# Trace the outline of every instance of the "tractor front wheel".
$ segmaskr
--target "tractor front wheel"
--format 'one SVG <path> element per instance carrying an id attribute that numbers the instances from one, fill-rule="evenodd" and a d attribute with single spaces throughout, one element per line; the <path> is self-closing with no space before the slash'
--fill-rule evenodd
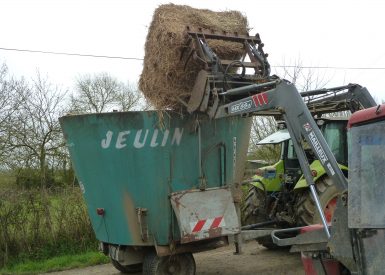
<path id="1" fill-rule="evenodd" d="M 268 221 L 269 219 L 267 212 L 268 206 L 266 205 L 267 203 L 265 192 L 262 190 L 253 186 L 249 190 L 249 192 L 245 200 L 244 205 L 242 209 L 242 225 L 248 225 Z M 271 236 L 267 236 L 256 239 L 258 243 L 266 248 L 273 250 L 274 249 L 280 249 L 285 247 L 276 246 L 273 242 Z"/>
<path id="2" fill-rule="evenodd" d="M 266 221 L 268 217 L 266 213 L 266 197 L 264 191 L 256 187 L 252 186 L 249 190 L 243 205 L 242 210 L 242 225 L 248 225 Z"/>

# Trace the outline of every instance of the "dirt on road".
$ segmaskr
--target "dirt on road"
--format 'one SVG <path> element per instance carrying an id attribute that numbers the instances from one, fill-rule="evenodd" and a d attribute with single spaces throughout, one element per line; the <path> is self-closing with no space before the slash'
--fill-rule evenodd
<path id="1" fill-rule="evenodd" d="M 197 269 L 196 273 L 199 275 L 224 274 L 229 275 L 265 274 L 284 275 L 304 275 L 304 273 L 299 254 L 293 254 L 286 250 L 268 250 L 252 241 L 244 244 L 244 251 L 242 255 L 234 255 L 234 247 L 230 246 L 210 251 L 194 254 Z M 46 273 L 48 275 L 117 275 L 121 274 L 110 264 L 96 266 L 59 272 Z M 137 272 L 137 275 L 142 274 Z"/>

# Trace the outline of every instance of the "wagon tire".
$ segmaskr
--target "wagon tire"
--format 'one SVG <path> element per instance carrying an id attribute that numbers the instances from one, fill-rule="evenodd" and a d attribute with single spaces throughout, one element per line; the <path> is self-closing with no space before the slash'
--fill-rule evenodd
<path id="1" fill-rule="evenodd" d="M 126 274 L 130 274 L 135 273 L 142 271 L 142 263 L 130 265 L 123 265 L 118 262 L 118 261 L 111 259 L 111 262 L 114 267 L 122 273 Z"/>
<path id="2" fill-rule="evenodd" d="M 143 275 L 164 275 L 168 274 L 183 275 L 195 275 L 196 270 L 196 266 L 194 258 L 192 254 L 190 253 L 177 254 L 175 255 L 161 257 L 157 255 L 155 251 L 151 251 L 145 255 L 143 265 Z"/>

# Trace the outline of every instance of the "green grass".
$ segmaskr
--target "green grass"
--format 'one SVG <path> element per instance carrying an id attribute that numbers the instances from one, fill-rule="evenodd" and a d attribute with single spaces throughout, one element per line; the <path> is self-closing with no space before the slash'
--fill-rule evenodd
<path id="1" fill-rule="evenodd" d="M 0 269 L 0 274 L 6 275 L 7 274 L 38 274 L 47 272 L 58 271 L 89 266 L 94 265 L 107 263 L 109 262 L 109 258 L 99 252 L 86 252 L 86 253 L 74 255 L 68 255 L 56 257 L 50 259 L 39 261 L 28 261 L 16 264 Z"/>
<path id="2" fill-rule="evenodd" d="M 71 187 L 67 187 L 48 194 L 43 193 L 38 190 L 20 190 L 16 188 L 4 190 L 0 195 L 0 220 L 2 225 L 0 231 L 0 271 L 5 266 L 9 267 L 20 263 L 35 262 L 65 255 L 81 254 L 87 251 L 96 251 L 98 242 L 95 238 L 80 191 Z"/>
<path id="3" fill-rule="evenodd" d="M 0 171 L 0 189 L 3 188 L 10 188 L 15 186 L 15 178 L 13 174 L 9 171 Z"/>

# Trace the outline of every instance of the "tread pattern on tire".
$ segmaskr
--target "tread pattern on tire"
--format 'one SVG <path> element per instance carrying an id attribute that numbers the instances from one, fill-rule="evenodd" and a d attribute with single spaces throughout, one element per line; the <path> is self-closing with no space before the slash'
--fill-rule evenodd
<path id="1" fill-rule="evenodd" d="M 243 225 L 247 225 L 265 221 L 268 220 L 268 216 L 267 216 L 264 204 L 266 203 L 266 198 L 264 192 L 258 188 L 254 187 L 249 188 L 249 192 L 245 200 L 245 203 L 242 209 L 243 218 L 242 223 Z M 259 244 L 269 249 L 280 249 L 282 248 L 273 243 L 271 237 L 263 237 L 256 240 Z"/>
<path id="2" fill-rule="evenodd" d="M 244 205 L 242 209 L 242 225 L 245 225 L 252 224 L 264 221 L 268 218 L 264 215 L 261 212 L 262 206 L 265 202 L 265 198 L 262 190 L 259 189 L 253 186 L 249 189 L 248 194 L 246 197 Z M 256 208 L 259 212 L 261 213 L 255 213 Z"/>
<path id="3" fill-rule="evenodd" d="M 111 258 L 111 262 L 114 267 L 122 273 L 127 274 L 136 273 L 142 271 L 142 264 L 125 265 L 121 265 L 119 262 L 112 259 Z"/>
<path id="4" fill-rule="evenodd" d="M 295 207 L 297 215 L 298 226 L 315 224 L 320 222 L 320 218 L 317 211 L 313 198 L 309 189 L 307 189 L 302 195 L 299 199 Z M 317 180 L 315 184 L 316 190 L 322 206 L 324 208 L 329 201 L 339 193 L 338 190 L 329 177 L 325 176 Z"/>
<path id="5" fill-rule="evenodd" d="M 156 252 L 155 251 L 151 251 L 145 255 L 143 265 L 143 274 L 146 275 L 157 275 L 170 274 L 168 273 L 163 273 L 161 269 L 161 265 L 167 263 L 167 261 L 170 261 L 170 257 L 177 257 L 172 260 L 178 260 L 178 257 L 184 257 L 185 263 L 189 264 L 189 266 L 182 265 L 185 267 L 185 270 L 174 274 L 183 275 L 195 275 L 196 269 L 195 261 L 191 253 L 177 254 L 177 255 L 161 257 L 157 256 Z"/>

